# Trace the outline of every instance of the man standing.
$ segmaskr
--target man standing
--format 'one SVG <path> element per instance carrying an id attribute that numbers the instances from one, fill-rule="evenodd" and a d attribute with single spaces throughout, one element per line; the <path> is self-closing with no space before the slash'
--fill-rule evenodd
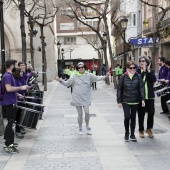
<path id="1" fill-rule="evenodd" d="M 6 68 L 6 72 L 3 76 L 2 81 L 2 88 L 3 94 L 2 105 L 2 109 L 7 118 L 8 122 L 8 123 L 6 127 L 4 136 L 6 149 L 11 153 L 17 153 L 18 151 L 15 147 L 16 144 L 14 144 L 14 135 L 15 125 L 17 106 L 16 108 L 17 100 L 17 94 L 16 92 L 20 90 L 27 90 L 28 86 L 24 86 L 16 87 L 14 78 L 12 74 L 12 72 L 15 72 L 15 65 L 17 61 L 16 60 L 8 59 L 5 63 Z M 18 95 L 19 97 L 19 94 Z"/>
<path id="2" fill-rule="evenodd" d="M 138 111 L 139 129 L 139 136 L 142 138 L 144 138 L 144 119 L 146 110 L 148 112 L 147 123 L 147 127 L 146 132 L 150 138 L 153 138 L 154 136 L 151 129 L 153 128 L 154 118 L 155 107 L 154 104 L 154 98 L 155 96 L 153 86 L 156 81 L 156 78 L 155 73 L 153 69 L 151 69 L 151 63 L 149 59 L 145 56 L 141 56 L 139 59 L 139 64 L 140 68 L 136 70 L 141 76 L 143 80 L 145 89 L 145 107 L 142 107 L 140 103 L 139 106 Z"/>
<path id="3" fill-rule="evenodd" d="M 160 57 L 158 61 L 158 63 L 160 67 L 159 73 L 158 76 L 158 80 L 164 79 L 165 80 L 167 78 L 168 74 L 168 67 L 166 67 L 165 62 L 166 58 L 165 60 L 165 57 Z"/>

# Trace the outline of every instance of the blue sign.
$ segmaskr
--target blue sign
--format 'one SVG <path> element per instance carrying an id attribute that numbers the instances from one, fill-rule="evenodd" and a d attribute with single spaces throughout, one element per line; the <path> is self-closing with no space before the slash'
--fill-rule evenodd
<path id="1" fill-rule="evenodd" d="M 153 44 L 154 40 L 154 38 L 153 37 L 150 37 L 146 38 L 136 38 L 130 39 L 130 42 L 134 45 L 146 45 Z M 156 43 L 159 43 L 160 40 L 157 36 Z"/>

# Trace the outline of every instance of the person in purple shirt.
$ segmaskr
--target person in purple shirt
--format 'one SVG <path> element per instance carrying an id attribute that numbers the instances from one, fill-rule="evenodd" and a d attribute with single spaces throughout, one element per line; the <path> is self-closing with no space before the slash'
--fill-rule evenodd
<path id="1" fill-rule="evenodd" d="M 162 81 L 160 80 L 165 80 L 167 78 L 168 74 L 168 68 L 165 64 L 165 59 L 166 61 L 165 57 L 160 57 L 158 61 L 159 66 L 161 67 L 158 74 L 158 82 L 159 80 L 162 84 L 164 82 Z"/>
<path id="2" fill-rule="evenodd" d="M 2 81 L 2 89 L 3 93 L 2 106 L 2 110 L 5 115 L 6 115 L 8 122 L 6 127 L 4 136 L 5 142 L 4 141 L 5 147 L 4 145 L 5 149 L 11 153 L 16 153 L 19 151 L 15 148 L 16 144 L 14 142 L 14 134 L 15 126 L 16 114 L 17 106 L 16 108 L 17 100 L 17 95 L 19 96 L 23 96 L 21 95 L 16 93 L 17 91 L 22 90 L 27 90 L 28 88 L 28 86 L 22 86 L 16 87 L 16 84 L 14 78 L 12 74 L 16 70 L 15 65 L 17 61 L 16 60 L 8 59 L 5 63 L 6 68 L 6 72 L 3 76 Z"/>
<path id="3" fill-rule="evenodd" d="M 23 134 L 24 134 L 26 133 L 22 131 L 22 126 L 19 125 L 19 122 L 22 110 L 19 108 L 17 109 L 16 120 L 16 131 L 15 136 L 20 139 L 24 138 Z M 20 68 L 16 68 L 16 70 L 13 74 L 13 76 L 15 80 L 16 86 L 18 87 L 22 86 L 22 82 L 23 72 Z M 25 96 L 25 91 L 23 90 L 19 90 L 18 93 L 22 95 L 22 96 Z M 23 97 L 22 98 L 18 96 L 18 99 L 16 100 L 23 101 Z"/>
<path id="4" fill-rule="evenodd" d="M 18 61 L 18 66 L 23 72 L 23 76 L 21 80 L 22 84 L 22 85 L 26 85 L 27 75 L 26 70 L 26 66 L 25 62 L 20 61 L 19 63 Z"/>

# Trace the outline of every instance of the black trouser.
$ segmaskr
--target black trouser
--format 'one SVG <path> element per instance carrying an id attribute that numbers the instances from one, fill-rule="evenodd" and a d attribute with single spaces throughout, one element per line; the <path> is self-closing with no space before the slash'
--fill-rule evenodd
<path id="1" fill-rule="evenodd" d="M 93 89 L 96 88 L 94 89 L 98 88 L 96 86 L 96 82 L 93 82 L 92 85 Z"/>
<path id="2" fill-rule="evenodd" d="M 15 123 L 16 117 L 17 108 L 16 105 L 11 104 L 11 105 L 2 106 L 2 109 L 6 116 L 8 121 L 8 123 L 6 127 L 4 137 L 6 146 L 10 146 L 9 145 L 14 143 L 14 129 L 13 127 Z"/>
<path id="3" fill-rule="evenodd" d="M 131 135 L 135 135 L 134 134 L 136 123 L 136 113 L 138 106 L 138 104 L 132 105 L 126 104 L 128 103 L 123 103 L 122 106 L 123 104 L 124 115 L 124 119 L 125 133 L 128 134 L 129 134 L 129 124 L 130 122 Z"/>
<path id="4" fill-rule="evenodd" d="M 138 115 L 139 127 L 139 131 L 144 131 L 144 122 L 145 112 L 148 112 L 147 123 L 147 129 L 151 129 L 153 128 L 154 118 L 155 107 L 154 106 L 154 99 L 147 99 L 149 100 L 145 100 L 145 107 L 142 107 L 141 104 L 141 102 L 138 109 Z"/>
<path id="5" fill-rule="evenodd" d="M 22 109 L 18 108 L 17 110 L 16 119 L 16 124 L 17 122 L 16 127 L 16 132 L 21 132 L 19 122 L 21 115 Z"/>

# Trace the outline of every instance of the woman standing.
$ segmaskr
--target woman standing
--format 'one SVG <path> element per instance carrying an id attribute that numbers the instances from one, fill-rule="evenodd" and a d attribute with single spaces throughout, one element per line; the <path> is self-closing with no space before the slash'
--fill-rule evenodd
<path id="1" fill-rule="evenodd" d="M 109 73 L 108 72 L 106 76 L 96 76 L 91 73 L 88 73 L 86 67 L 83 62 L 79 62 L 76 68 L 77 72 L 73 75 L 66 81 L 62 81 L 64 80 L 58 78 L 57 76 L 56 80 L 58 81 L 63 85 L 69 87 L 67 86 L 72 86 L 73 90 L 72 97 L 71 105 L 74 106 L 76 106 L 76 108 L 78 112 L 78 117 L 79 131 L 79 135 L 83 135 L 82 122 L 83 124 L 83 112 L 82 108 L 84 109 L 85 115 L 85 120 L 87 132 L 87 134 L 91 135 L 92 134 L 91 129 L 89 125 L 90 116 L 89 113 L 89 107 L 91 104 L 91 83 L 102 80 L 105 80 L 107 76 L 108 77 L 109 77 Z"/>
<path id="2" fill-rule="evenodd" d="M 144 103 L 145 98 L 143 82 L 141 76 L 136 73 L 135 69 L 136 65 L 134 61 L 128 61 L 127 64 L 127 70 L 125 74 L 120 78 L 117 91 L 117 100 L 118 106 L 120 109 L 123 105 L 124 115 L 124 120 L 125 132 L 125 136 L 124 138 L 126 142 L 129 141 L 129 122 L 131 131 L 130 140 L 133 141 L 137 141 L 137 140 L 134 133 L 135 132 L 136 120 L 136 113 L 138 106 L 138 105 L 142 100 L 142 107 L 146 106 L 145 105 L 145 101 Z"/>

